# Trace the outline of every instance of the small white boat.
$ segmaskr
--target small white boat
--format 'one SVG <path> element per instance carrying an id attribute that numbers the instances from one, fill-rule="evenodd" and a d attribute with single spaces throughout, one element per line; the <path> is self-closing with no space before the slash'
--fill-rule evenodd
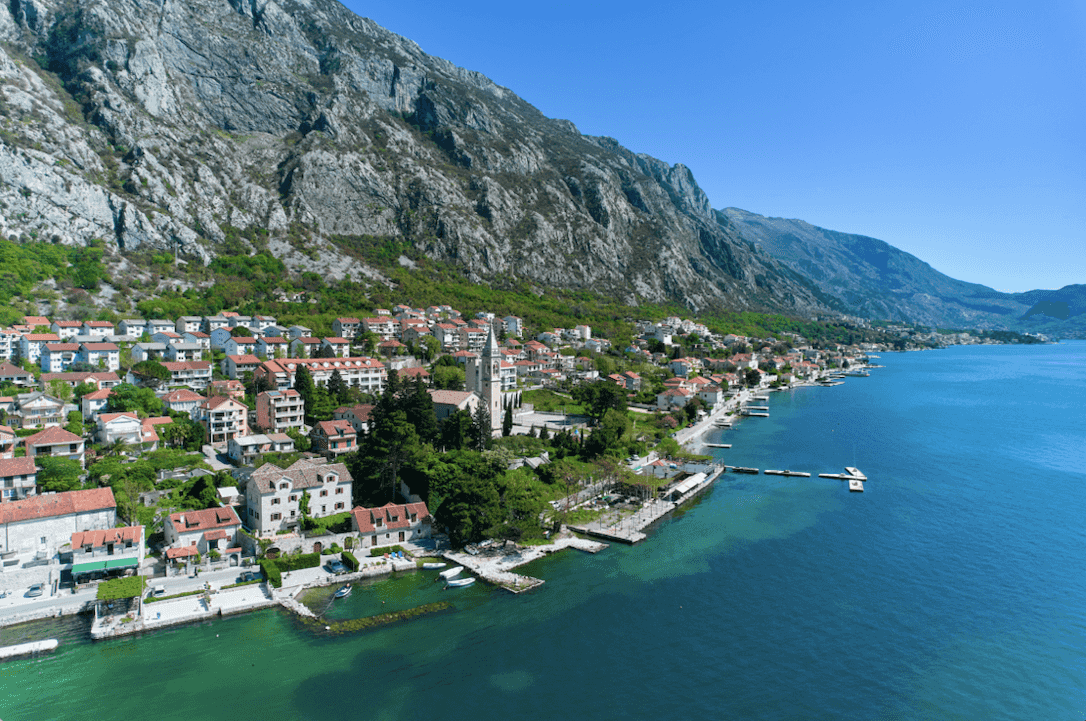
<path id="1" fill-rule="evenodd" d="M 449 580 L 446 585 L 448 587 L 462 587 L 470 585 L 474 583 L 476 579 L 470 576 L 465 578 L 459 579 Z"/>
<path id="2" fill-rule="evenodd" d="M 450 569 L 443 571 L 439 572 L 439 577 L 443 579 L 448 580 L 453 578 L 458 575 L 464 570 L 463 566 L 457 566 Z"/>
<path id="3" fill-rule="evenodd" d="M 352 591 L 352 587 L 351 584 L 347 584 L 335 592 L 334 597 L 335 599 L 339 599 L 344 598 L 350 595 Z"/>
<path id="4" fill-rule="evenodd" d="M 444 568 L 447 564 L 443 562 L 425 562 L 421 568 L 429 570 Z"/>

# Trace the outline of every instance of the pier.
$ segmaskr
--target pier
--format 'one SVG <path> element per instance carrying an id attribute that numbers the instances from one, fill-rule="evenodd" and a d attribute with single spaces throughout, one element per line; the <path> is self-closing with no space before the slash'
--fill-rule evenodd
<path id="1" fill-rule="evenodd" d="M 767 475 L 771 475 L 791 477 L 804 477 L 808 478 L 811 477 L 811 473 L 805 472 L 798 472 L 787 470 L 766 470 L 763 472 Z"/>
<path id="2" fill-rule="evenodd" d="M 756 468 L 745 467 L 729 466 L 725 466 L 725 468 L 730 470 L 735 473 L 750 474 L 758 474 L 760 471 Z"/>
<path id="3" fill-rule="evenodd" d="M 545 580 L 513 573 L 512 569 L 549 554 L 571 547 L 589 553 L 596 553 L 606 548 L 606 544 L 575 537 L 566 537 L 544 546 L 517 547 L 509 553 L 504 545 L 491 547 L 492 551 L 474 555 L 463 552 L 447 551 L 442 556 L 454 563 L 463 567 L 482 579 L 515 594 L 521 593 L 542 586 Z"/>
<path id="4" fill-rule="evenodd" d="M 60 642 L 54 638 L 49 640 L 29 642 L 0 648 L 0 659 L 8 659 L 23 656 L 34 655 L 51 651 L 56 649 Z"/>
<path id="5" fill-rule="evenodd" d="M 851 477 L 864 481 L 868 480 L 866 476 L 857 468 L 853 467 L 846 467 L 845 470 L 849 473 Z"/>

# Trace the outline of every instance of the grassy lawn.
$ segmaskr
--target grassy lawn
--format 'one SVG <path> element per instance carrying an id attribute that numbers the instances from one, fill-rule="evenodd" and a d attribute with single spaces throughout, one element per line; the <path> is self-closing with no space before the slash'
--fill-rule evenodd
<path id="1" fill-rule="evenodd" d="M 571 414 L 584 414 L 584 407 L 574 401 L 569 397 L 548 389 L 524 391 L 523 401 L 532 405 L 536 411 L 549 412 L 563 412 Z"/>

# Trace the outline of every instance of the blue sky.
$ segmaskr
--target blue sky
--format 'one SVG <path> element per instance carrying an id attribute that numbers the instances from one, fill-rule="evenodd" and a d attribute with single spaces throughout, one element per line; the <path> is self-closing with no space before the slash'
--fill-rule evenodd
<path id="1" fill-rule="evenodd" d="M 765 215 L 798 218 L 827 228 L 877 237 L 913 254 L 950 276 L 1012 292 L 1086 282 L 1086 1 L 761 3 L 673 2 L 516 3 L 469 0 L 454 2 L 347 2 L 347 7 L 418 43 L 427 52 L 483 74 L 509 88 L 549 116 L 572 120 L 584 134 L 613 136 L 629 149 L 690 167 L 715 208 L 734 206 Z"/>

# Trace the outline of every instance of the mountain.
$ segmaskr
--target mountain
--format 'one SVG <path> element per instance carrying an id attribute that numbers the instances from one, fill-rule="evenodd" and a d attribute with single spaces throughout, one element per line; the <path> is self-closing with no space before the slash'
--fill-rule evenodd
<path id="1" fill-rule="evenodd" d="M 735 208 L 716 211 L 721 222 L 738 231 L 741 236 L 813 281 L 823 291 L 838 298 L 856 314 L 866 318 L 910 321 L 945 328 L 1012 328 L 1035 301 L 948 277 L 914 256 L 878 239 L 824 229 L 799 220 L 766 217 Z"/>
<path id="2" fill-rule="evenodd" d="M 626 300 L 676 300 L 694 309 L 714 307 L 779 311 L 797 315 L 825 312 L 838 303 L 794 271 L 745 241 L 715 213 L 688 168 L 629 151 L 610 138 L 583 136 L 569 121 L 549 119 L 525 101 L 481 75 L 426 54 L 417 46 L 330 0 L 94 0 L 10 0 L 0 10 L 0 233 L 76 244 L 101 237 L 125 253 L 146 248 L 176 250 L 190 261 L 239 250 L 236 230 L 267 229 L 265 240 L 240 249 L 265 248 L 295 269 L 362 279 L 376 275 L 345 250 L 366 236 L 403 240 L 425 255 L 452 262 L 477 282 L 523 277 L 544 286 L 593 289 Z"/>

